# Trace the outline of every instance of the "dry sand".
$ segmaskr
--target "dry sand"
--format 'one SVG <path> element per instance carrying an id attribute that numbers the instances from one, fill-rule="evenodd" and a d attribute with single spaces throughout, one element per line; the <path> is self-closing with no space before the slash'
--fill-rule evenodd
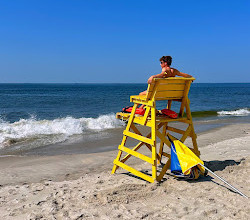
<path id="1" fill-rule="evenodd" d="M 122 169 L 118 169 L 116 175 L 109 175 L 112 168 L 112 162 L 118 151 L 111 151 L 102 153 L 77 155 L 37 157 L 10 157 L 0 158 L 0 220 L 17 219 L 146 219 L 250 219 L 250 204 L 249 200 L 230 190 L 219 180 L 210 176 L 201 178 L 195 181 L 185 181 L 176 179 L 167 173 L 162 183 L 151 184 L 130 175 Z M 201 157 L 212 170 L 247 195 L 250 196 L 250 128 L 249 124 L 236 124 L 203 133 L 198 136 L 198 143 L 201 153 Z M 131 163 L 136 169 L 147 171 L 146 163 L 131 159 Z M 190 140 L 184 143 L 189 144 Z"/>

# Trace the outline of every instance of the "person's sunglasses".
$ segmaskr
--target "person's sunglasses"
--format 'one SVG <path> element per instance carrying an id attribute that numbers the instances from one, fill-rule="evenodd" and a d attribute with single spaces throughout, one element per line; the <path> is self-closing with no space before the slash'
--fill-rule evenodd
<path id="1" fill-rule="evenodd" d="M 161 61 L 160 63 L 162 64 L 165 63 Z"/>

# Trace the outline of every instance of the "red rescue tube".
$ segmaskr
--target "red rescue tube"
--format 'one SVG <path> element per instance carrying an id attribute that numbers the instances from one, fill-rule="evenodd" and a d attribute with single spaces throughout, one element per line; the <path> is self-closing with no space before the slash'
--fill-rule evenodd
<path id="1" fill-rule="evenodd" d="M 169 109 L 162 109 L 161 112 L 165 115 L 171 118 L 176 119 L 178 116 L 179 115 L 175 112 Z"/>
<path id="2" fill-rule="evenodd" d="M 135 114 L 144 115 L 145 111 L 145 109 L 141 108 L 137 108 Z M 131 113 L 133 108 L 134 107 L 125 107 L 127 108 L 123 108 L 122 111 L 123 112 Z"/>

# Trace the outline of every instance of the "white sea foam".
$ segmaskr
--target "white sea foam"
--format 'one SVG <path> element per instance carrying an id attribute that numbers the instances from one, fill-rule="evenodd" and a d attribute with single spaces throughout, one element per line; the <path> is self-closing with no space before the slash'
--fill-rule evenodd
<path id="1" fill-rule="evenodd" d="M 38 120 L 32 116 L 30 119 L 20 119 L 19 121 L 12 123 L 7 122 L 3 120 L 0 120 L 0 147 L 6 146 L 22 141 L 34 141 L 39 138 L 40 140 L 44 138 L 43 137 L 47 139 L 46 143 L 51 143 L 60 142 L 65 140 L 69 137 L 73 135 L 81 134 L 87 131 L 97 131 L 114 128 L 120 127 L 124 124 L 120 120 L 116 119 L 114 114 L 107 115 L 103 115 L 96 118 L 79 118 L 79 119 L 71 117 L 60 118 L 52 120 Z M 51 138 L 51 142 L 47 140 Z M 58 138 L 54 137 L 58 136 Z"/>
<path id="2" fill-rule="evenodd" d="M 245 116 L 250 115 L 250 113 L 249 109 L 245 108 L 244 109 L 240 109 L 232 111 L 220 111 L 216 113 L 220 116 L 225 116 L 229 115 L 234 116 Z"/>

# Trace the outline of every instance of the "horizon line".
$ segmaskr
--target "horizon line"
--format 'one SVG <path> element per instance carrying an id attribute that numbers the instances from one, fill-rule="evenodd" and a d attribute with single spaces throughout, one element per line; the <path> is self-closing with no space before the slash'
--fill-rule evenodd
<path id="1" fill-rule="evenodd" d="M 0 84 L 149 84 L 145 82 L 85 82 L 87 83 L 81 82 L 83 83 L 79 82 L 0 82 Z M 199 84 L 222 84 L 220 83 L 229 84 L 249 84 L 250 82 L 194 82 L 192 83 Z"/>

